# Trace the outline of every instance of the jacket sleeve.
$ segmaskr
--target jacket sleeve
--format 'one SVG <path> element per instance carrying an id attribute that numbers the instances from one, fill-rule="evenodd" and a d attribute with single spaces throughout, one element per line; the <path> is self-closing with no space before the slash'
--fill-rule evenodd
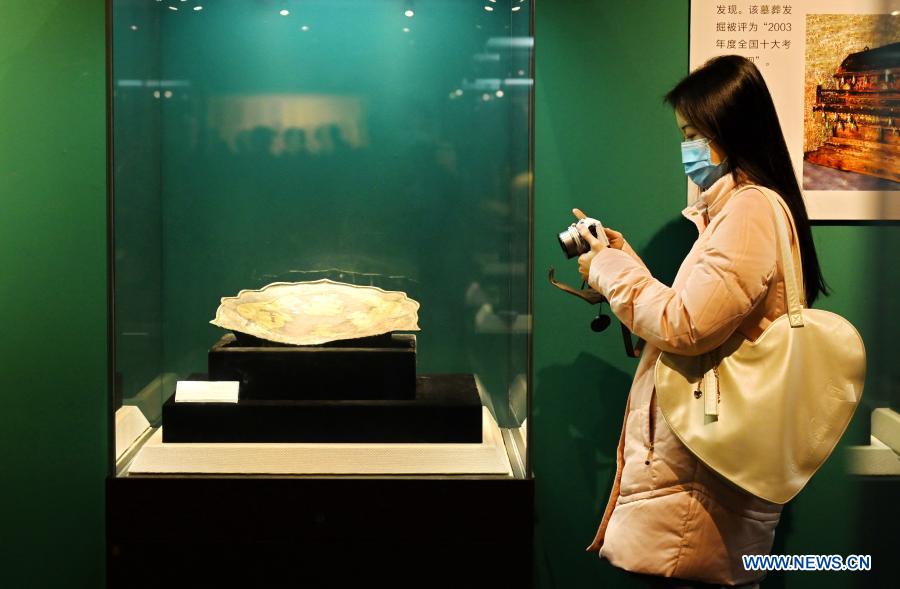
<path id="1" fill-rule="evenodd" d="M 734 196 L 705 230 L 711 232 L 703 244 L 698 259 L 677 291 L 656 280 L 645 266 L 628 253 L 612 248 L 605 248 L 596 255 L 590 267 L 588 284 L 607 298 L 613 312 L 634 334 L 663 351 L 683 355 L 699 355 L 715 349 L 729 337 L 763 297 L 776 270 L 777 244 L 773 212 L 765 196 L 757 190 L 746 190 Z"/>
<path id="2" fill-rule="evenodd" d="M 643 261 L 631 246 L 629 242 L 623 238 L 623 245 L 622 250 L 634 258 L 641 266 L 646 268 L 646 264 Z"/>

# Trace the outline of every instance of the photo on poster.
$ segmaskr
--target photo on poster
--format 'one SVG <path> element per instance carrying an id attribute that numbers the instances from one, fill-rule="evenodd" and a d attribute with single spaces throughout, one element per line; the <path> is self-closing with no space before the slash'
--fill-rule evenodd
<path id="1" fill-rule="evenodd" d="M 900 33 L 896 17 L 889 15 L 831 14 L 806 14 L 803 190 L 900 190 Z"/>

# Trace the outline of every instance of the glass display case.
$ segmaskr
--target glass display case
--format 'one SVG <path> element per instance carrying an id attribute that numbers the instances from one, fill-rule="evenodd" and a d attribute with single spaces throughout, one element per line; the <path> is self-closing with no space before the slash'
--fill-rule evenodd
<path id="1" fill-rule="evenodd" d="M 533 16 L 530 1 L 505 0 L 111 0 L 112 181 L 111 238 L 116 477 L 168 473 L 353 473 L 355 466 L 382 474 L 478 473 L 529 479 L 527 428 L 530 392 L 532 189 Z M 403 293 L 418 302 L 418 331 L 412 331 L 416 383 L 442 377 L 443 395 L 468 386 L 477 394 L 479 441 L 421 436 L 442 424 L 452 431 L 455 417 L 435 417 L 408 438 L 352 436 L 332 442 L 354 442 L 363 453 L 349 458 L 314 451 L 334 445 L 304 436 L 228 439 L 226 413 L 207 413 L 223 403 L 188 404 L 195 414 L 185 413 L 172 398 L 178 383 L 216 380 L 213 353 L 228 331 L 211 323 L 222 298 L 274 284 L 324 280 Z M 285 378 L 301 380 L 313 369 L 355 390 L 326 402 L 415 405 L 419 398 L 361 400 L 360 391 L 379 388 L 363 373 L 347 382 L 340 362 L 321 361 L 323 351 L 351 347 L 360 355 L 349 362 L 383 364 L 364 355 L 384 344 L 367 339 L 309 346 L 318 356 Z M 278 408 L 256 419 L 257 431 L 321 426 L 322 413 L 310 417 L 303 407 Z M 218 447 L 239 448 L 244 442 L 258 453 L 217 459 L 235 461 L 217 470 L 189 454 L 194 444 L 207 456 Z M 459 454 L 416 465 L 423 448 L 449 448 Z M 465 457 L 493 443 L 491 459 Z M 240 383 L 237 406 L 245 402 L 248 383 Z M 246 349 L 267 349 L 268 342 L 243 342 Z M 420 419 L 416 413 L 403 413 L 396 421 Z M 378 469 L 379 461 L 408 466 Z M 261 400 L 269 406 L 284 390 Z M 204 437 L 215 422 L 220 432 Z M 289 350 L 295 368 L 299 350 Z"/>

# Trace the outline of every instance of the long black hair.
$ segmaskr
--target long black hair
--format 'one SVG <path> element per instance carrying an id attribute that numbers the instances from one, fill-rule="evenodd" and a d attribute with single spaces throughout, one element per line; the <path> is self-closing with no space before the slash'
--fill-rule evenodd
<path id="1" fill-rule="evenodd" d="M 789 207 L 796 225 L 801 253 L 807 306 L 811 306 L 819 294 L 828 295 L 829 290 L 823 278 L 817 257 L 808 216 L 770 93 L 762 76 L 757 68 L 749 59 L 736 55 L 726 55 L 713 58 L 687 76 L 665 95 L 665 100 L 703 135 L 716 143 L 730 163 L 732 176 L 737 183 L 741 174 L 753 183 L 770 188 L 779 194 Z"/>

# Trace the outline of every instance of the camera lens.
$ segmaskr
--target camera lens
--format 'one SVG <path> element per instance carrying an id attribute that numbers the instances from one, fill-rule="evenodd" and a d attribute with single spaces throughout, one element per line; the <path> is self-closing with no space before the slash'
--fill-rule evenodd
<path id="1" fill-rule="evenodd" d="M 561 247 L 567 258 L 572 258 L 580 255 L 589 249 L 579 233 L 575 227 L 569 227 L 564 232 L 559 233 L 558 237 Z"/>

